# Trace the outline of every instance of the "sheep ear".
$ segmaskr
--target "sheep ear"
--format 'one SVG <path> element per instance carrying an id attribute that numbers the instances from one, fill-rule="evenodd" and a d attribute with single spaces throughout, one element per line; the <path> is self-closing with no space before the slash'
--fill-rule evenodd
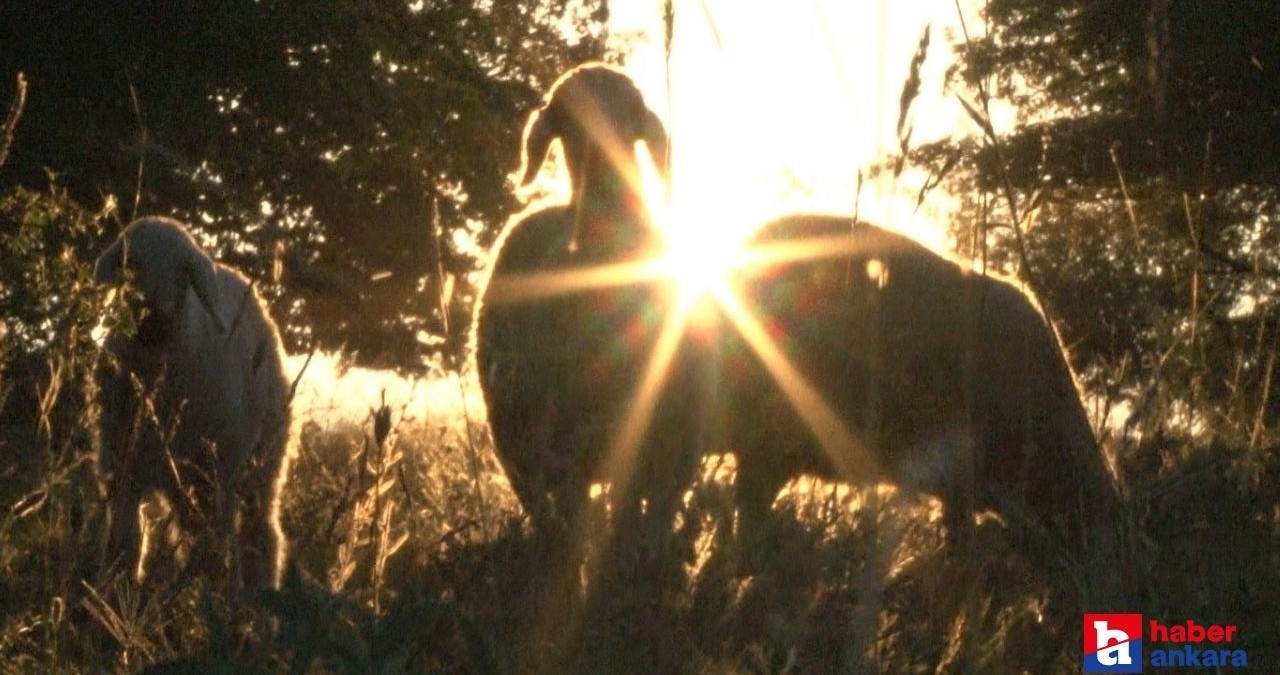
<path id="1" fill-rule="evenodd" d="M 94 270 L 94 281 L 99 284 L 114 284 L 119 282 L 121 274 L 122 260 L 124 252 L 123 240 L 118 240 L 96 259 Z"/>
<path id="2" fill-rule="evenodd" d="M 199 251 L 190 251 L 186 267 L 188 281 L 202 306 L 220 332 L 226 332 L 226 326 L 218 314 L 217 309 L 219 304 L 217 292 L 216 267 L 212 260 Z"/>
<path id="3" fill-rule="evenodd" d="M 549 151 L 551 141 L 556 136 L 548 105 L 534 113 L 526 129 L 524 147 L 524 169 L 521 185 L 528 186 L 536 176 Z"/>
<path id="4" fill-rule="evenodd" d="M 645 143 L 652 159 L 665 184 L 669 182 L 669 145 L 668 136 L 663 123 L 652 110 L 647 110 L 642 122 L 640 133 L 641 138 Z"/>

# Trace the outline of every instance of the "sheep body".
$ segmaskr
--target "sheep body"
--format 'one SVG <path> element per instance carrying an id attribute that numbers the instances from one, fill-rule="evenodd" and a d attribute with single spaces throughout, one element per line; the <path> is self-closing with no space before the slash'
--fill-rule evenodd
<path id="1" fill-rule="evenodd" d="M 570 203 L 535 210 L 512 219 L 498 239 L 474 325 L 476 363 L 486 400 L 497 453 L 526 512 L 571 518 L 596 475 L 602 455 L 618 427 L 642 370 L 641 356 L 652 346 L 659 318 L 653 311 L 653 288 L 647 284 L 589 290 L 509 301 L 503 295 L 529 282 L 523 276 L 580 270 L 596 265 L 636 260 L 657 250 L 656 232 L 639 188 L 640 167 L 635 144 L 644 142 L 660 171 L 665 170 L 666 132 L 633 83 L 615 68 L 589 63 L 564 74 L 550 90 L 543 106 L 532 115 L 525 131 L 523 184 L 532 182 L 555 140 L 561 142 L 573 187 Z"/>
<path id="2" fill-rule="evenodd" d="M 177 523 L 188 535 L 212 534 L 214 546 L 202 550 L 208 564 L 233 537 L 241 581 L 250 586 L 277 586 L 285 549 L 279 525 L 279 500 L 290 456 L 289 385 L 284 375 L 282 344 L 276 327 L 249 281 L 237 271 L 209 259 L 178 221 L 155 217 L 136 220 L 98 260 L 94 276 L 102 283 L 115 283 L 127 269 L 138 295 L 137 330 L 114 329 L 105 340 L 109 357 L 97 373 L 102 431 L 97 466 L 110 506 L 109 555 L 141 575 L 145 568 L 139 505 L 149 494 L 160 493 L 175 513 Z"/>
<path id="3" fill-rule="evenodd" d="M 745 525 L 765 520 L 778 490 L 796 475 L 811 474 L 861 482 L 886 481 L 941 498 L 947 534 L 959 537 L 972 525 L 972 513 L 986 509 L 1051 530 L 1079 552 L 1095 549 L 1095 559 L 1115 562 L 1118 499 L 1055 333 L 1027 295 L 1006 281 L 971 272 L 899 235 L 843 217 L 791 216 L 768 223 L 753 240 L 754 247 L 801 245 L 814 238 L 840 255 L 760 264 L 736 274 L 745 314 L 753 315 L 823 410 L 815 432 L 813 416 L 798 414 L 775 369 L 727 325 L 709 345 L 694 338 L 683 341 L 634 466 L 660 521 L 673 512 L 697 462 L 707 450 L 728 450 L 738 455 L 737 500 Z M 636 187 L 635 140 L 645 140 L 660 167 L 666 160 L 666 136 L 633 87 L 611 69 L 583 67 L 563 76 L 526 129 L 524 183 L 534 178 L 553 138 L 561 138 L 573 185 L 571 202 L 515 219 L 500 238 L 476 321 L 477 359 L 498 453 L 526 510 L 571 512 L 601 468 L 599 451 L 613 440 L 646 365 L 668 298 L 644 288 L 604 289 L 502 304 L 499 297 L 528 274 L 565 271 L 653 254 L 652 225 Z"/>
<path id="4" fill-rule="evenodd" d="M 737 273 L 744 307 L 778 343 L 778 350 L 826 408 L 826 426 L 815 432 L 750 344 L 725 325 L 713 347 L 690 338 L 682 343 L 663 396 L 657 402 L 636 480 L 654 483 L 653 495 L 677 495 L 697 459 L 708 450 L 728 450 L 738 455 L 737 495 L 745 523 L 764 520 L 780 487 L 800 474 L 890 482 L 941 498 L 948 534 L 963 535 L 975 510 L 1024 511 L 1034 520 L 1076 539 L 1116 513 L 1117 497 L 1054 331 L 1025 293 L 1005 281 L 971 272 L 904 237 L 847 218 L 803 215 L 775 219 L 753 238 L 754 247 L 801 245 L 815 238 L 829 249 L 824 257 L 765 263 Z M 625 77 L 609 68 L 583 67 L 563 76 L 526 128 L 524 183 L 534 178 L 553 138 L 562 140 L 574 188 L 571 203 L 516 218 L 501 237 L 476 322 L 477 359 L 498 451 L 524 506 L 533 512 L 557 501 L 572 504 L 599 473 L 599 450 L 610 443 L 643 371 L 668 299 L 650 289 L 604 289 L 502 304 L 499 296 L 527 274 L 569 270 L 653 254 L 652 225 L 633 181 L 639 171 L 633 143 L 644 139 L 661 165 L 667 146 L 659 124 Z"/>
<path id="5" fill-rule="evenodd" d="M 492 294 L 495 282 L 515 275 L 566 269 L 569 263 L 568 253 L 575 229 L 571 211 L 564 206 L 547 208 L 519 219 L 495 243 L 496 258 L 490 268 L 474 329 L 476 358 L 497 455 L 522 505 L 529 513 L 542 513 L 553 505 L 546 500 L 564 499 L 581 488 L 589 469 L 578 457 L 568 455 L 575 446 L 559 414 L 569 403 L 563 400 L 577 370 L 572 361 L 576 355 L 566 340 L 556 336 L 572 326 L 560 325 L 571 306 L 565 297 L 546 297 L 504 304 Z"/>
<path id="6" fill-rule="evenodd" d="M 505 241 L 500 241 L 491 279 L 476 320 L 476 358 L 497 454 L 519 499 L 528 513 L 568 520 L 577 512 L 591 482 L 616 478 L 600 474 L 605 451 L 617 438 L 641 382 L 646 361 L 655 347 L 666 303 L 662 289 L 650 282 L 506 301 L 501 297 L 507 288 L 520 295 L 521 275 L 580 270 L 580 261 L 562 247 L 575 230 L 571 208 L 554 206 L 523 218 Z M 663 396 L 656 403 L 655 416 L 668 427 L 654 430 L 638 443 L 642 448 L 633 488 L 642 492 L 659 487 L 657 480 L 675 465 L 696 462 L 698 454 L 677 443 L 660 443 L 653 432 L 685 432 L 697 426 L 688 409 Z"/>
<path id="7" fill-rule="evenodd" d="M 724 331 L 723 443 L 738 455 L 738 501 L 749 522 L 767 512 L 781 486 L 801 473 L 863 481 L 887 481 L 941 498 L 948 533 L 962 536 L 975 510 L 995 510 L 1007 516 L 1021 515 L 1061 536 L 1070 546 L 1086 539 L 1101 557 L 1115 554 L 1114 529 L 1119 503 L 1108 467 L 1096 443 L 1071 372 L 1054 331 L 1025 292 L 996 277 L 972 272 L 902 236 L 845 217 L 791 216 L 772 221 L 757 234 L 751 245 L 761 249 L 798 244 L 842 254 L 767 265 L 738 275 L 744 306 L 754 313 L 788 361 L 839 416 L 849 438 L 822 438 L 804 423 L 765 364 L 731 328 Z"/>

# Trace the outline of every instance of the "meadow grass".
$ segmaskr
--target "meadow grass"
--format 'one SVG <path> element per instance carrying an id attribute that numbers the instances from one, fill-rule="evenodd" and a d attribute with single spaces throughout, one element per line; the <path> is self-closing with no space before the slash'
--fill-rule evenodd
<path id="1" fill-rule="evenodd" d="M 643 541 L 614 555 L 604 551 L 608 498 L 598 498 L 583 560 L 566 563 L 564 534 L 534 531 L 522 517 L 487 444 L 482 424 L 401 421 L 380 408 L 365 421 L 306 419 L 301 424 L 299 455 L 285 495 L 284 524 L 291 550 L 286 582 L 279 592 L 227 594 L 209 580 L 180 570 L 143 589 L 121 574 L 102 578 L 94 569 L 104 514 L 87 456 L 51 453 L 50 437 L 83 435 L 87 429 L 43 429 L 25 437 L 17 422 L 5 426 L 0 554 L 0 667 L 9 672 L 490 672 L 499 673 L 1072 672 L 1080 669 L 1080 611 L 1070 579 L 1036 570 L 1015 530 L 991 515 L 980 517 L 973 545 L 960 552 L 943 548 L 935 502 L 882 487 L 858 490 L 801 478 L 778 500 L 779 521 L 765 540 L 747 544 L 732 537 L 732 459 L 716 457 L 689 493 L 669 541 Z M 1252 664 L 1274 659 L 1278 593 L 1276 468 L 1272 456 L 1218 447 L 1197 449 L 1167 439 L 1119 449 L 1136 603 L 1132 610 L 1174 622 L 1187 617 L 1241 625 L 1238 648 L 1249 649 Z"/>
<path id="2" fill-rule="evenodd" d="M 82 211 L 55 189 L 44 195 L 18 190 L 0 200 L 0 594 L 0 672 L 25 673 L 834 673 L 1051 673 L 1080 671 L 1080 564 L 1049 573 L 1030 562 L 1053 557 L 1061 546 L 989 515 L 980 516 L 972 543 L 959 551 L 943 547 L 935 502 L 882 487 L 857 490 L 800 479 L 780 498 L 772 530 L 750 540 L 734 536 L 732 462 L 715 456 L 687 494 L 673 530 L 641 534 L 613 546 L 608 492 L 592 501 L 585 527 L 572 533 L 531 528 L 507 486 L 481 417 L 406 417 L 404 401 L 382 400 L 362 420 L 324 409 L 296 410 L 298 454 L 284 496 L 284 527 L 291 551 L 284 584 L 279 591 L 237 592 L 177 565 L 142 588 L 126 574 L 100 568 L 106 512 L 93 470 L 93 372 L 101 353 L 93 337 L 102 305 L 84 264 L 100 235 L 97 214 Z M 1186 620 L 1240 625 L 1235 646 L 1263 668 L 1280 657 L 1280 454 L 1264 443 L 1205 441 L 1167 435 L 1106 444 L 1125 494 L 1119 528 L 1125 535 L 1132 609 L 1168 624 Z M 1156 406 L 1141 414 L 1170 415 Z"/>

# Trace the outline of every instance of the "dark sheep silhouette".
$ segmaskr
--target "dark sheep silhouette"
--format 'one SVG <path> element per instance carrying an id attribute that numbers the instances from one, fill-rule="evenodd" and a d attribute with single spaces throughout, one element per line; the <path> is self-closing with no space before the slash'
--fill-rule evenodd
<path id="1" fill-rule="evenodd" d="M 886 482 L 940 498 L 947 538 L 964 539 L 977 511 L 994 510 L 1025 532 L 1045 532 L 1082 558 L 1098 562 L 1090 573 L 1113 579 L 1119 548 L 1116 524 L 1120 503 L 1056 334 L 1027 293 L 997 277 L 976 273 L 899 235 L 843 217 L 800 215 L 781 218 L 764 226 L 750 242 L 749 263 L 732 275 L 741 311 L 723 311 L 711 345 L 685 339 L 645 438 L 637 475 L 660 518 L 673 514 L 698 462 L 710 450 L 737 455 L 736 494 L 743 528 L 760 530 L 782 485 L 806 473 L 858 483 Z M 595 263 L 638 259 L 656 251 L 651 221 L 631 177 L 638 172 L 634 142 L 644 139 L 657 157 L 665 156 L 666 136 L 629 81 L 610 68 L 586 67 L 563 77 L 527 130 L 524 181 L 534 177 L 552 138 L 562 138 L 574 187 L 571 203 L 518 218 L 503 234 L 477 323 L 477 359 L 498 451 L 522 503 L 532 512 L 571 514 L 601 470 L 600 449 L 609 446 L 642 373 L 668 298 L 648 288 L 631 286 L 548 298 L 531 291 L 533 273 L 573 271 Z M 506 293 L 522 301 L 503 303 Z"/>
<path id="2" fill-rule="evenodd" d="M 764 520 L 781 486 L 798 475 L 809 474 L 858 482 L 884 481 L 940 498 L 947 536 L 959 540 L 972 527 L 974 511 L 993 510 L 1027 531 L 1046 532 L 1082 558 L 1097 560 L 1100 577 L 1116 573 L 1118 498 L 1110 471 L 1096 442 L 1071 371 L 1055 332 L 1026 292 L 997 277 L 976 273 L 904 237 L 849 218 L 799 215 L 781 218 L 764 226 L 750 244 L 763 262 L 770 250 L 784 259 L 743 268 L 735 276 L 742 304 L 796 376 L 786 387 L 741 332 L 727 325 L 722 330 L 720 443 L 738 456 L 737 493 L 745 524 Z M 798 392 L 813 402 L 804 418 L 790 402 Z"/>
<path id="3" fill-rule="evenodd" d="M 545 297 L 529 290 L 538 283 L 531 278 L 639 261 L 655 254 L 662 245 L 641 192 L 637 143 L 643 142 L 660 172 L 665 173 L 668 135 L 630 78 L 608 66 L 590 63 L 564 74 L 551 89 L 543 106 L 532 116 L 525 133 L 523 183 L 530 183 L 543 164 L 553 140 L 560 140 L 573 186 L 570 203 L 537 210 L 514 219 L 499 237 L 475 325 L 477 364 L 498 455 L 524 508 L 537 517 L 571 518 L 585 496 L 588 484 L 598 478 L 604 453 L 620 428 L 661 322 L 661 294 L 652 283 L 623 284 Z M 634 485 L 653 486 L 642 466 Z M 648 456 L 643 466 L 656 467 L 665 462 Z"/>

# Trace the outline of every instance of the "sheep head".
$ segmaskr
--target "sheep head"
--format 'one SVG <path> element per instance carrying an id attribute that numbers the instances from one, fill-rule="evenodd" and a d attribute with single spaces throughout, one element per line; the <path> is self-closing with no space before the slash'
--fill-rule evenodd
<path id="1" fill-rule="evenodd" d="M 552 141 L 560 138 L 573 186 L 573 200 L 580 209 L 616 209 L 620 207 L 641 213 L 643 208 L 635 182 L 640 174 L 635 145 L 637 141 L 643 141 L 664 182 L 667 178 L 668 137 L 663 123 L 646 104 L 640 91 L 629 77 L 616 69 L 602 64 L 587 64 L 574 69 L 562 76 L 552 88 L 543 106 L 532 116 L 525 133 L 523 185 L 529 184 L 537 174 L 547 155 Z"/>
<path id="2" fill-rule="evenodd" d="M 126 281 L 124 271 L 129 270 L 128 282 L 138 294 L 146 318 L 165 326 L 172 325 L 183 309 L 188 288 L 192 290 L 213 323 L 221 333 L 227 328 L 215 309 L 218 303 L 215 265 L 179 222 L 166 218 L 150 217 L 140 219 L 128 226 L 121 235 L 96 261 L 94 275 L 97 283 L 118 285 Z"/>

